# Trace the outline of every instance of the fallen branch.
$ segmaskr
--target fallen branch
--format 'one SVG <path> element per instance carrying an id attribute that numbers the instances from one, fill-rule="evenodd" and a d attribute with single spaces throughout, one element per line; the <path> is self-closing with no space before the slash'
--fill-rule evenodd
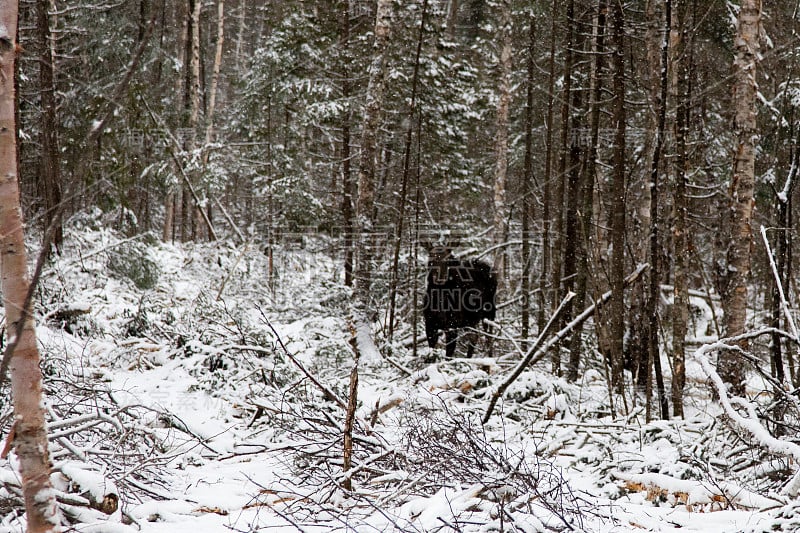
<path id="1" fill-rule="evenodd" d="M 343 411 L 347 412 L 347 404 L 340 398 L 329 388 L 323 384 L 298 360 L 291 354 L 272 324 L 260 308 L 259 311 L 267 325 L 273 333 L 287 358 L 316 386 L 321 390 L 325 398 L 337 404 Z"/>
<path id="2" fill-rule="evenodd" d="M 303 372 L 308 379 L 323 392 L 324 396 L 329 400 L 335 402 L 346 414 L 348 411 L 348 405 L 329 388 L 320 382 L 306 367 L 290 353 L 272 324 L 260 308 L 259 311 L 266 323 L 273 333 L 287 358 L 299 369 Z M 367 434 L 371 434 L 371 428 L 368 422 L 359 417 L 355 417 Z"/>
<path id="3" fill-rule="evenodd" d="M 572 331 L 593 315 L 597 308 L 605 304 L 611 297 L 611 290 L 601 296 L 597 302 L 589 306 L 579 315 L 542 345 L 542 341 L 550 328 L 562 311 L 565 305 L 574 295 L 568 294 L 539 336 L 510 376 L 494 392 L 482 421 L 483 424 L 487 423 L 498 401 L 507 389 L 527 367 L 539 361 L 551 348 L 559 343 Z M 626 287 L 638 279 L 647 269 L 650 265 L 643 263 L 635 271 L 625 278 L 624 285 Z"/>
<path id="4" fill-rule="evenodd" d="M 81 264 L 88 258 L 101 254 L 125 244 L 131 242 L 138 240 L 144 237 L 147 233 L 141 233 L 128 238 L 120 240 L 117 242 L 92 251 L 86 254 L 81 253 L 79 249 L 79 258 L 71 261 L 59 262 L 59 268 L 52 267 L 42 272 L 41 277 L 49 277 L 53 275 L 63 273 L 66 268 L 77 264 Z"/>
<path id="5" fill-rule="evenodd" d="M 233 220 L 224 206 L 221 202 L 218 197 L 214 197 L 214 201 L 217 205 L 228 223 L 235 232 L 243 244 L 248 240 L 244 236 L 242 232 Z"/>
<path id="6" fill-rule="evenodd" d="M 623 481 L 626 489 L 631 492 L 645 492 L 647 501 L 666 501 L 674 506 L 683 505 L 689 511 L 713 510 L 715 506 L 722 509 L 732 504 L 736 509 L 747 509 L 752 510 L 761 509 L 774 505 L 776 500 L 756 493 L 730 482 L 714 482 L 710 483 L 695 479 L 681 479 L 665 474 L 652 472 L 636 473 L 613 470 L 609 474 L 614 478 Z"/>
<path id="7" fill-rule="evenodd" d="M 566 309 L 569 302 L 575 297 L 575 293 L 569 292 L 564 298 L 555 312 L 551 317 L 525 356 L 512 373 L 496 390 L 491 399 L 483 420 L 484 425 L 487 422 L 491 415 L 497 402 L 506 390 L 519 376 L 523 371 L 531 362 L 537 354 L 537 350 L 545 337 L 562 314 Z M 547 344 L 552 346 L 552 343 Z"/>
<path id="8" fill-rule="evenodd" d="M 739 397 L 733 397 L 729 398 L 727 388 L 706 354 L 713 351 L 730 350 L 744 353 L 741 347 L 737 345 L 739 341 L 774 332 L 772 327 L 733 337 L 727 338 L 702 346 L 695 351 L 695 356 L 699 361 L 703 370 L 709 378 L 719 396 L 719 401 L 729 419 L 739 427 L 752 435 L 760 445 L 777 454 L 793 458 L 796 462 L 800 462 L 800 446 L 790 441 L 774 438 L 760 422 L 755 408 L 751 402 Z M 800 469 L 780 492 L 792 498 L 796 497 L 800 491 Z M 747 412 L 747 416 L 743 416 L 732 405 L 735 404 Z"/>

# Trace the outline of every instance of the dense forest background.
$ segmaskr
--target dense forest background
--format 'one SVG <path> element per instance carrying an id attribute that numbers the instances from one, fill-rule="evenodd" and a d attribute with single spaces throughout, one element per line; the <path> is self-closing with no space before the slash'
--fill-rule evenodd
<path id="1" fill-rule="evenodd" d="M 115 531 L 168 531 L 175 523 L 198 530 L 317 529 L 368 524 L 376 530 L 561 530 L 660 529 L 666 519 L 677 528 L 765 531 L 800 527 L 800 440 L 795 204 L 800 163 L 800 3 L 751 0 L 418 0 L 266 1 L 242 0 L 20 0 L 17 47 L 8 46 L 12 2 L 0 2 L 0 67 L 11 70 L 0 78 L 0 119 L 8 123 L 14 105 L 20 192 L 0 186 L 0 215 L 19 197 L 27 224 L 34 290 L 28 291 L 18 222 L 0 216 L 4 283 L 9 337 L 0 374 L 10 365 L 14 405 L 0 401 L 0 426 L 20 461 L 0 467 L 0 526 L 50 532 L 58 521 Z M 454 355 L 427 345 L 423 314 L 438 260 L 497 279 L 496 315 L 489 328 L 463 328 Z M 35 354 L 38 345 L 44 358 L 25 357 L 31 386 L 20 386 L 20 353 Z M 46 401 L 38 399 L 40 369 Z"/>
<path id="2" fill-rule="evenodd" d="M 782 2 L 759 16 L 756 39 L 758 108 L 752 219 L 750 247 L 737 244 L 739 179 L 733 179 L 736 139 L 734 89 L 738 6 L 724 1 L 560 2 L 418 1 L 392 5 L 388 38 L 373 41 L 377 9 L 375 2 L 210 2 L 56 3 L 22 2 L 19 117 L 22 196 L 28 218 L 42 229 L 55 221 L 57 245 L 64 237 L 59 225 L 75 216 L 88 216 L 132 235 L 150 231 L 171 242 L 220 238 L 249 241 L 269 255 L 274 245 L 302 239 L 304 233 L 326 234 L 343 264 L 343 282 L 374 271 L 367 284 L 372 319 L 379 320 L 381 342 L 392 342 L 397 305 L 408 323 L 419 286 L 420 243 L 439 242 L 489 254 L 502 276 L 503 323 L 524 343 L 540 330 L 565 293 L 576 291 L 575 309 L 612 289 L 612 303 L 596 322 L 590 345 L 598 345 L 619 387 L 623 367 L 634 368 L 638 384 L 652 390 L 649 366 L 659 362 L 658 350 L 682 367 L 684 344 L 668 340 L 686 336 L 690 291 L 725 301 L 744 284 L 731 273 L 748 272 L 750 324 L 782 326 L 784 315 L 758 227 L 764 225 L 788 301 L 795 290 L 793 255 L 798 90 L 796 50 L 797 6 Z M 576 380 L 586 348 L 575 334 L 562 355 L 553 356 L 553 370 Z M 796 379 L 792 353 L 777 334 L 771 341 L 773 372 Z M 622 296 L 622 278 L 644 262 L 651 265 L 645 279 Z M 726 322 L 714 315 L 715 334 L 725 334 Z M 681 413 L 680 386 L 673 388 L 676 415 Z M 666 391 L 656 364 L 657 387 Z M 377 99 L 369 90 L 381 80 Z M 744 332 L 740 323 L 728 335 Z"/>

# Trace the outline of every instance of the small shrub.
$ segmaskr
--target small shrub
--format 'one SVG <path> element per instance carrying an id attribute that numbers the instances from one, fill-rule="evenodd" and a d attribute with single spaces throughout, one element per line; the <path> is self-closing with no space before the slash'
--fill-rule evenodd
<path id="1" fill-rule="evenodd" d="M 150 305 L 142 298 L 139 303 L 138 309 L 133 313 L 126 310 L 124 314 L 129 319 L 125 325 L 124 334 L 127 337 L 144 337 L 150 328 L 150 320 L 147 313 L 147 309 Z"/>
<path id="2" fill-rule="evenodd" d="M 149 256 L 146 244 L 134 241 L 121 244 L 109 252 L 109 258 L 108 267 L 111 272 L 119 276 L 129 279 L 139 289 L 146 290 L 154 288 L 159 280 L 159 267 Z"/>

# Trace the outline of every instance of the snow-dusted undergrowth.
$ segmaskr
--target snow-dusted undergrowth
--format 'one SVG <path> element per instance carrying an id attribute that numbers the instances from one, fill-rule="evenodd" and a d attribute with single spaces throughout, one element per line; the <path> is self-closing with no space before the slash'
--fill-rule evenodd
<path id="1" fill-rule="evenodd" d="M 37 298 L 38 335 L 43 354 L 55 481 L 66 517 L 77 531 L 209 532 L 214 531 L 549 531 L 553 530 L 608 531 L 732 531 L 800 528 L 800 512 L 778 492 L 798 467 L 790 460 L 770 453 L 720 417 L 697 361 L 689 360 L 688 419 L 645 423 L 642 406 L 630 405 L 630 416 L 609 416 L 606 385 L 600 367 L 587 369 L 576 385 L 548 374 L 544 365 L 529 369 L 511 386 L 488 425 L 479 424 L 492 391 L 519 358 L 499 341 L 493 353 L 430 364 L 411 357 L 409 325 L 400 326 L 388 360 L 361 365 L 353 468 L 342 472 L 342 435 L 352 358 L 348 317 L 349 292 L 340 284 L 339 263 L 323 240 L 302 248 L 276 248 L 272 273 L 265 255 L 257 246 L 224 243 L 169 245 L 145 235 L 128 240 L 110 230 L 74 229 L 65 252 L 47 267 Z M 13 459 L 0 470 L 2 529 L 19 532 L 23 526 Z M 8 432 L 11 406 L 2 404 L 3 430 Z M 353 491 L 342 489 L 345 478 L 352 479 Z"/>

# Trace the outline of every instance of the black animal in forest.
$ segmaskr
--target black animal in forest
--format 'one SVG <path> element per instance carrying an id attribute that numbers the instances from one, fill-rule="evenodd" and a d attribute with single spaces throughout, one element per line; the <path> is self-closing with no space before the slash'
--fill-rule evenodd
<path id="1" fill-rule="evenodd" d="M 497 276 L 488 264 L 475 260 L 461 260 L 453 256 L 451 248 L 445 246 L 429 247 L 427 285 L 424 300 L 423 314 L 428 344 L 433 349 L 436 345 L 442 331 L 445 335 L 446 356 L 451 359 L 455 352 L 458 329 L 477 326 L 484 319 L 494 320 L 496 312 L 495 299 L 497 288 Z M 471 357 L 474 347 L 471 342 L 466 356 Z"/>

